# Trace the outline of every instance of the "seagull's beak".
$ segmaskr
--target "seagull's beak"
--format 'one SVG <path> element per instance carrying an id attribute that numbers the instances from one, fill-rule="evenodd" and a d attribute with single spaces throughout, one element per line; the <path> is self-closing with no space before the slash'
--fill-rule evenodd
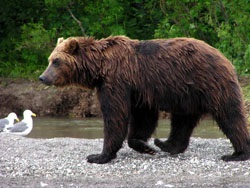
<path id="1" fill-rule="evenodd" d="M 15 118 L 17 119 L 15 120 L 19 122 L 20 121 L 19 118 Z"/>
<path id="2" fill-rule="evenodd" d="M 32 113 L 32 116 L 36 117 L 36 114 L 34 113 Z"/>

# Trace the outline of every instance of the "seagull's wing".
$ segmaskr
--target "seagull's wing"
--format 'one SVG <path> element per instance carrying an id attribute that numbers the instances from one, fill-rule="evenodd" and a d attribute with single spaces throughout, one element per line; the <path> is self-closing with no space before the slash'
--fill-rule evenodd
<path id="1" fill-rule="evenodd" d="M 25 131 L 28 127 L 26 122 L 21 122 L 14 124 L 14 126 L 9 128 L 8 129 L 9 132 L 17 133 Z"/>
<path id="2" fill-rule="evenodd" d="M 9 124 L 9 121 L 6 119 L 0 119 L 0 131 L 2 131 L 5 127 L 5 126 Z"/>

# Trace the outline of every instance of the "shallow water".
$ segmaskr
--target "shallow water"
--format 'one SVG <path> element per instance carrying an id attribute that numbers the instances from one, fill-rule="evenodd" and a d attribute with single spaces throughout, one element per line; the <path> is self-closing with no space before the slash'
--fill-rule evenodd
<path id="1" fill-rule="evenodd" d="M 93 139 L 98 138 L 103 138 L 103 120 L 98 118 L 81 119 L 51 118 L 34 118 L 34 127 L 31 133 L 26 137 L 35 138 L 49 138 L 62 137 L 83 138 Z M 193 137 L 212 138 L 218 138 L 225 137 L 218 127 L 216 123 L 212 120 L 202 120 L 199 124 L 195 129 L 192 135 Z M 158 124 L 159 125 L 152 137 L 163 138 L 168 136 L 170 128 L 170 121 L 165 119 L 161 119 Z"/>

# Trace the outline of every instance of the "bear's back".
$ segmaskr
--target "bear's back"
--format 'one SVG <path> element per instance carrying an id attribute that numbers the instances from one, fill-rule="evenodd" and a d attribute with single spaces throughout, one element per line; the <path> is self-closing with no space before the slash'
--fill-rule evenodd
<path id="1" fill-rule="evenodd" d="M 210 102 L 211 105 L 224 97 L 229 97 L 232 91 L 238 92 L 239 89 L 237 77 L 233 65 L 219 51 L 202 41 L 191 38 L 175 38 L 166 40 L 160 39 L 145 41 L 140 41 L 135 48 L 137 56 L 138 70 L 136 76 L 137 83 L 136 87 L 144 98 L 151 104 L 155 103 L 159 103 L 160 108 L 174 108 L 174 106 L 186 106 L 184 110 L 188 110 L 195 100 L 198 104 L 201 101 L 206 101 L 206 106 Z M 156 101 L 166 101 L 166 103 L 158 102 Z M 166 106 L 170 104 L 172 105 L 172 107 Z"/>

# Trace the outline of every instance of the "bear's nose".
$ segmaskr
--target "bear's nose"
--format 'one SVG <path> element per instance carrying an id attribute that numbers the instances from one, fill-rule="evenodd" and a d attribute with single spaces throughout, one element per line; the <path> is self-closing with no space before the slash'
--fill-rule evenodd
<path id="1" fill-rule="evenodd" d="M 39 79 L 42 83 L 43 82 L 45 81 L 45 77 L 41 75 L 40 77 L 39 75 Z"/>

